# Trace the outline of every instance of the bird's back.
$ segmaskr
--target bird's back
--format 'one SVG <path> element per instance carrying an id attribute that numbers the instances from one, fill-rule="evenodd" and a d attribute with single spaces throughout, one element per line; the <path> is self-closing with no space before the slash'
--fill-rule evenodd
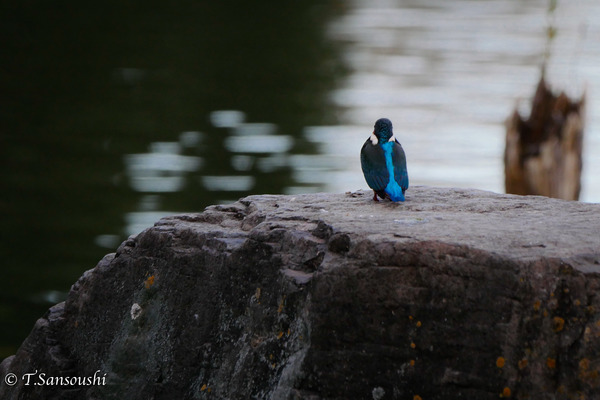
<path id="1" fill-rule="evenodd" d="M 409 185 L 405 154 L 403 148 L 397 140 L 391 140 L 385 143 L 381 143 L 373 144 L 369 138 L 364 144 L 361 150 L 361 165 L 365 179 L 370 187 L 382 198 L 388 197 L 393 201 L 404 201 L 404 193 L 407 189 Z"/>

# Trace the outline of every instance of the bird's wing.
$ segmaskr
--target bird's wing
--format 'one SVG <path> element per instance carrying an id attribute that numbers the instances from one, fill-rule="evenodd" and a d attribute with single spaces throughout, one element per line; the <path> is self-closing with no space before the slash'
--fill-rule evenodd
<path id="1" fill-rule="evenodd" d="M 367 183 L 373 190 L 380 191 L 385 189 L 389 180 L 389 174 L 386 165 L 384 151 L 380 146 L 372 144 L 370 140 L 368 139 L 363 146 L 361 150 L 361 164 L 364 176 Z"/>
<path id="2" fill-rule="evenodd" d="M 396 140 L 395 144 L 393 148 L 392 158 L 394 167 L 394 179 L 402 189 L 403 192 L 407 190 L 409 186 L 409 181 L 406 163 L 405 153 L 400 143 Z"/>

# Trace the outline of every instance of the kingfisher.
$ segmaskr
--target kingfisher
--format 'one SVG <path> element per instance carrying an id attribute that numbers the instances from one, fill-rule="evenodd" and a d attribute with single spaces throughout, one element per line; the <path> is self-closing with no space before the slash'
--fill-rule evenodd
<path id="1" fill-rule="evenodd" d="M 394 202 L 405 200 L 404 192 L 409 188 L 409 183 L 405 153 L 401 145 L 395 137 L 393 133 L 392 122 L 386 118 L 382 118 L 375 121 L 374 130 L 362 147 L 360 156 L 362 169 L 366 182 L 374 192 L 373 200 L 378 202 L 378 196 L 383 199 L 387 198 Z"/>

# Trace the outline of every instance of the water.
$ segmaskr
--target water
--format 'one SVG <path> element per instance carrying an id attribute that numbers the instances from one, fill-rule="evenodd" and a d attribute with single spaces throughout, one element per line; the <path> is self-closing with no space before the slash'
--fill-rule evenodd
<path id="1" fill-rule="evenodd" d="M 600 184 L 593 173 L 600 168 L 600 117 L 594 111 L 599 109 L 600 71 L 597 67 L 600 55 L 600 23 L 591 16 L 600 11 L 600 4 L 593 1 L 560 2 L 553 19 L 546 11 L 549 1 L 440 1 L 380 1 L 354 1 L 348 12 L 330 23 L 329 35 L 344 46 L 343 57 L 352 72 L 331 95 L 334 102 L 341 110 L 341 120 L 352 127 L 365 127 L 360 130 L 352 129 L 351 142 L 359 141 L 371 127 L 363 125 L 382 116 L 388 116 L 395 123 L 395 131 L 407 153 L 411 182 L 417 184 L 470 187 L 499 192 L 504 190 L 503 172 L 504 122 L 520 99 L 520 109 L 526 111 L 538 81 L 547 41 L 546 30 L 549 22 L 554 22 L 558 33 L 552 43 L 547 73 L 549 82 L 558 89 L 565 89 L 570 96 L 579 96 L 588 88 L 588 114 L 585 142 L 582 201 L 600 202 Z M 335 191 L 364 186 L 358 164 L 349 162 L 357 150 L 334 146 L 330 135 L 322 135 L 323 152 L 346 156 L 351 170 L 342 171 L 346 180 L 336 180 Z"/>
<path id="2" fill-rule="evenodd" d="M 314 0 L 291 5 L 249 4 L 237 0 L 169 5 L 158 2 L 83 4 L 66 0 L 32 7 L 13 3 L 0 12 L 0 30 L 9 40 L 1 76 L 3 129 L 0 134 L 0 232 L 0 253 L 5 284 L 0 294 L 0 358 L 13 354 L 34 323 L 50 305 L 65 298 L 71 284 L 106 253 L 113 251 L 123 239 L 152 225 L 161 216 L 179 212 L 199 211 L 209 204 L 229 202 L 252 193 L 344 192 L 366 187 L 358 163 L 358 152 L 377 118 L 390 117 L 407 154 L 411 184 L 471 187 L 503 192 L 503 122 L 519 99 L 525 111 L 538 79 L 546 43 L 547 1 L 341 1 Z M 587 87 L 588 99 L 582 201 L 600 201 L 600 185 L 592 173 L 600 168 L 600 122 L 595 112 L 598 108 L 600 47 L 599 7 L 591 0 L 560 3 L 554 18 L 559 34 L 552 43 L 548 72 L 550 83 L 577 96 Z"/>

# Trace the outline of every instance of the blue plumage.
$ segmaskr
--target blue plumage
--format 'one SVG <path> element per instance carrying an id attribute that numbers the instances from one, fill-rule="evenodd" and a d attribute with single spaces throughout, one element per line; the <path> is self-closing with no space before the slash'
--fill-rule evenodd
<path id="1" fill-rule="evenodd" d="M 377 195 L 383 199 L 388 198 L 395 202 L 405 200 L 404 193 L 408 189 L 409 183 L 404 150 L 393 134 L 392 122 L 384 117 L 376 121 L 373 132 L 369 139 L 365 142 L 361 150 L 361 164 L 364 176 L 368 184 L 374 191 L 374 200 L 378 202 Z"/>

